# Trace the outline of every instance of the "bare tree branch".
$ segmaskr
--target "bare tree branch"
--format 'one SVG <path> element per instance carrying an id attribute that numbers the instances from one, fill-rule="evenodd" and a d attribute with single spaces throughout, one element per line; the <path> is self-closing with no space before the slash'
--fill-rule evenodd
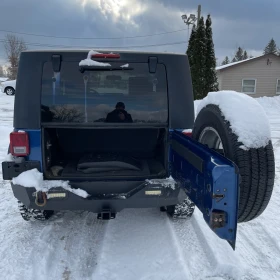
<path id="1" fill-rule="evenodd" d="M 19 60 L 21 52 L 27 49 L 26 42 L 25 44 L 24 40 L 12 34 L 7 34 L 5 38 L 4 45 L 4 46 L 8 60 L 10 65 L 8 69 L 8 74 L 9 78 L 14 79 L 16 79 L 19 64 Z"/>
<path id="2" fill-rule="evenodd" d="M 4 73 L 3 68 L 0 64 L 0 77 L 4 77 Z"/>

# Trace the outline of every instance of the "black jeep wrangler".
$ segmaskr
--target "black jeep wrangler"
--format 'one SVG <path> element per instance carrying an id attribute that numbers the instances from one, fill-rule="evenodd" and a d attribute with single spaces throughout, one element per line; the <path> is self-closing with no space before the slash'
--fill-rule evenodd
<path id="1" fill-rule="evenodd" d="M 15 196 L 18 200 L 22 217 L 26 220 L 34 219 L 47 220 L 56 210 L 85 210 L 97 213 L 99 219 L 113 219 L 123 208 L 134 208 L 157 207 L 174 217 L 188 217 L 192 215 L 195 205 L 200 209 L 206 222 L 219 237 L 227 240 L 235 248 L 237 223 L 254 219 L 264 211 L 270 199 L 274 182 L 274 156 L 271 142 L 264 148 L 246 150 L 241 149 L 237 137 L 231 130 L 229 122 L 225 120 L 220 108 L 214 105 L 209 105 L 202 109 L 195 120 L 191 75 L 187 56 L 180 54 L 129 52 L 61 51 L 52 51 L 29 51 L 21 53 L 17 82 L 17 94 L 15 98 L 14 121 L 14 130 L 11 134 L 9 151 L 12 155 L 11 160 L 2 163 L 3 179 L 12 181 L 11 185 Z M 21 175 L 35 170 L 42 175 L 44 188 L 34 181 L 34 185 L 19 179 Z M 192 128 L 192 133 L 184 131 Z"/>

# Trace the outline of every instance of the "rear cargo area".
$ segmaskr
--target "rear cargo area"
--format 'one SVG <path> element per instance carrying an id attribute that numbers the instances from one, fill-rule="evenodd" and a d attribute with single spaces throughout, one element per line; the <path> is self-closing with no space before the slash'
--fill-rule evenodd
<path id="1" fill-rule="evenodd" d="M 121 128 L 116 129 L 108 128 L 44 128 L 43 137 L 44 174 L 48 178 L 70 179 L 79 178 L 90 178 L 102 180 L 113 178 L 145 178 L 162 177 L 166 175 L 167 150 L 167 132 L 166 128 Z"/>

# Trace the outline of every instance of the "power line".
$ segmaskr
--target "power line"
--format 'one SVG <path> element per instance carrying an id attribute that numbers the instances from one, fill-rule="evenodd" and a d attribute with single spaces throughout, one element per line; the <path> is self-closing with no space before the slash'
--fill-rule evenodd
<path id="1" fill-rule="evenodd" d="M 40 37 L 53 38 L 62 39 L 87 40 L 109 40 L 107 39 L 113 40 L 128 39 L 137 38 L 141 38 L 150 37 L 168 34 L 175 33 L 183 31 L 185 31 L 188 29 L 181 29 L 179 30 L 170 31 L 159 33 L 151 34 L 135 36 L 119 37 L 77 37 L 57 36 L 51 35 L 35 34 L 31 33 L 19 32 L 4 30 L 0 30 L 0 32 L 4 32 L 8 33 L 25 35 L 32 36 Z"/>
<path id="2" fill-rule="evenodd" d="M 53 45 L 37 43 L 32 43 L 26 42 L 25 44 L 27 45 L 41 47 L 60 48 L 82 48 L 93 49 L 91 48 L 100 49 L 121 49 L 138 48 L 153 47 L 158 46 L 162 46 L 175 45 L 184 44 L 188 42 L 186 41 L 179 41 L 177 42 L 170 43 L 156 44 L 145 45 L 121 46 L 95 46 L 97 47 L 91 46 L 78 46 L 60 45 Z M 0 39 L 0 42 L 6 42 L 6 40 L 4 39 Z"/>

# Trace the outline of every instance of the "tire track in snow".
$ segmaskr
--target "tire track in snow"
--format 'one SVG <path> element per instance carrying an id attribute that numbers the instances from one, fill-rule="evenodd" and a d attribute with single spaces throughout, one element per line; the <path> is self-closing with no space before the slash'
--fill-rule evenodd
<path id="1" fill-rule="evenodd" d="M 196 208 L 191 222 L 198 239 L 200 246 L 205 253 L 206 257 L 205 259 L 209 261 L 210 268 L 206 271 L 202 266 L 202 270 L 204 274 L 201 279 L 228 279 L 238 279 L 242 276 L 244 268 L 239 261 L 234 252 L 228 243 L 228 242 L 217 237 L 204 221 L 203 216 Z"/>
<path id="2" fill-rule="evenodd" d="M 242 262 L 246 263 L 248 274 L 253 275 L 252 279 L 259 279 L 263 280 L 270 279 L 280 280 L 280 254 L 279 227 L 276 226 L 279 224 L 279 212 L 280 204 L 279 199 L 280 195 L 279 174 L 279 138 L 272 138 L 277 143 L 274 143 L 274 149 L 276 165 L 276 176 L 273 194 L 267 208 L 261 216 L 250 222 L 238 225 L 237 244 L 237 252 Z"/>
<path id="3" fill-rule="evenodd" d="M 276 262 L 279 262 L 279 255 L 274 259 L 270 258 L 268 254 L 267 256 L 267 251 L 272 251 L 267 249 L 263 253 L 263 247 L 267 245 L 259 244 L 256 239 L 251 236 L 247 236 L 247 229 L 246 232 L 239 231 L 239 236 L 238 240 L 239 244 L 239 248 L 237 252 L 241 260 L 246 263 L 247 269 L 247 275 L 251 275 L 252 279 L 257 280 L 261 280 L 270 279 L 279 280 L 280 276 L 279 265 L 276 265 Z"/>
<path id="4" fill-rule="evenodd" d="M 100 257 L 100 261 L 94 274 L 93 279 L 104 280 L 108 279 L 113 280 L 129 280 L 133 279 L 142 280 L 171 280 L 192 279 L 190 272 L 186 266 L 178 249 L 172 233 L 166 213 L 160 213 L 159 209 L 128 209 L 119 213 L 115 220 L 110 221 L 105 235 L 103 248 Z"/>
<path id="5" fill-rule="evenodd" d="M 96 215 L 86 212 L 67 212 L 58 214 L 63 215 L 61 219 L 55 217 L 46 223 L 48 223 L 34 241 L 32 249 L 29 255 L 25 270 L 27 273 L 23 279 L 38 279 L 42 280 L 57 279 L 63 279 L 67 280 L 74 279 L 90 279 L 98 262 L 98 255 L 101 248 L 103 238 L 106 227 L 106 223 L 96 219 Z"/>
<path id="6" fill-rule="evenodd" d="M 0 230 L 0 254 L 1 258 L 0 267 L 0 279 L 5 279 L 14 280 L 23 279 L 24 269 L 27 260 L 25 260 L 34 244 L 34 236 L 39 236 L 44 226 L 43 224 L 30 224 L 22 219 L 18 210 L 17 202 L 13 195 L 10 184 L 2 181 L 0 184 L 0 219 L 1 223 Z"/>
<path id="7" fill-rule="evenodd" d="M 189 219 L 170 219 L 169 222 L 174 235 L 174 237 L 177 241 L 178 246 L 177 246 L 180 250 L 184 258 L 186 265 L 192 276 L 192 279 L 200 280 L 201 279 L 205 279 L 210 274 L 204 273 L 211 271 L 210 263 L 207 255 L 204 249 L 201 244 L 201 242 L 193 224 L 193 217 Z"/>

